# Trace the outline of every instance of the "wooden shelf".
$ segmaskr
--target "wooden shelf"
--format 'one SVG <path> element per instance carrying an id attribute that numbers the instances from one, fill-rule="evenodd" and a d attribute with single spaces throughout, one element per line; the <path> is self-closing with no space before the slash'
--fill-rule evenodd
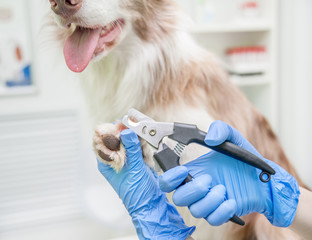
<path id="1" fill-rule="evenodd" d="M 264 71 L 268 74 L 249 76 L 243 76 L 235 75 L 231 76 L 232 82 L 237 85 L 261 113 L 268 119 L 276 130 L 278 127 L 278 81 L 277 69 L 278 46 L 277 42 L 278 30 L 279 10 L 278 6 L 280 0 L 262 0 L 258 12 L 258 16 L 251 14 L 249 19 L 247 14 L 239 11 L 239 2 L 227 4 L 214 0 L 210 2 L 203 1 L 198 5 L 199 3 L 193 0 L 175 0 L 181 7 L 195 22 L 188 24 L 188 29 L 200 45 L 222 58 L 228 48 L 240 46 L 264 46 L 267 50 L 267 69 Z M 210 19 L 212 22 L 205 22 L 204 19 Z M 209 9 L 199 9 L 206 6 Z M 205 6 L 205 2 L 209 4 Z"/>
<path id="2" fill-rule="evenodd" d="M 240 32 L 255 32 L 268 31 L 272 30 L 273 25 L 267 22 L 252 22 L 250 23 L 240 23 L 220 24 L 215 24 L 199 25 L 195 25 L 189 28 L 192 33 L 202 34 L 205 33 L 219 33 Z"/>
<path id="3" fill-rule="evenodd" d="M 256 86 L 267 85 L 271 83 L 271 80 L 265 75 L 246 76 L 238 76 L 234 75 L 230 78 L 233 83 L 240 87 L 247 87 Z"/>

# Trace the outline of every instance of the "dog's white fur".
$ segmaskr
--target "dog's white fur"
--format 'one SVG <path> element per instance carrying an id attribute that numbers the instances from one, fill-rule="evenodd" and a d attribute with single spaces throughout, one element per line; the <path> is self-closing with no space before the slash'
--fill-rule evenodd
<path id="1" fill-rule="evenodd" d="M 70 23 L 85 27 L 104 26 L 120 18 L 125 19 L 125 25 L 115 42 L 101 54 L 95 57 L 92 62 L 82 74 L 83 80 L 82 82 L 91 113 L 96 119 L 106 122 L 112 122 L 126 114 L 128 109 L 133 107 L 143 112 L 156 120 L 172 122 L 176 121 L 195 124 L 201 129 L 206 131 L 213 119 L 222 117 L 252 139 L 258 132 L 249 134 L 254 127 L 261 129 L 253 119 L 257 120 L 259 115 L 237 89 L 227 80 L 227 76 L 221 69 L 218 59 L 196 44 L 187 32 L 183 30 L 186 25 L 182 14 L 171 0 L 83 0 L 81 8 L 75 15 L 65 19 L 54 14 L 54 19 L 64 30 L 60 35 L 63 41 L 65 36 L 70 35 L 74 29 L 73 24 L 70 30 L 65 28 Z M 196 239 L 241 239 L 256 236 L 260 239 L 300 239 L 290 231 L 273 229 L 262 216 L 250 217 L 255 223 L 253 228 L 245 231 L 250 233 L 230 234 L 244 230 L 238 230 L 230 223 L 217 228 L 210 227 L 205 221 L 192 218 L 187 209 L 179 209 L 188 225 L 196 224 L 197 230 L 194 235 Z M 191 76 L 207 78 L 206 82 L 193 82 L 199 85 L 193 89 L 189 83 L 191 79 L 183 73 L 185 65 L 192 72 Z M 206 149 L 199 151 L 192 151 L 193 146 L 189 146 L 183 160 L 188 161 L 202 154 Z M 207 89 L 214 95 L 214 82 L 220 83 L 217 98 L 207 99 Z M 234 107 L 231 114 L 227 115 L 226 108 L 220 107 L 231 103 L 230 108 Z M 267 135 L 262 138 L 259 132 L 259 138 L 270 146 L 270 140 L 263 140 Z M 251 109 L 243 113 L 241 108 Z M 276 143 L 275 136 L 271 136 L 274 143 Z M 140 7 L 145 15 L 141 16 Z M 202 64 L 202 68 L 195 67 Z M 158 24 L 154 21 L 163 21 Z M 225 95 L 220 97 L 219 92 Z M 261 117 L 259 125 L 263 122 Z M 268 135 L 272 135 L 269 129 Z M 290 170 L 289 164 L 285 163 Z M 167 10 L 162 12 L 158 10 Z M 257 139 L 253 141 L 257 143 Z"/>

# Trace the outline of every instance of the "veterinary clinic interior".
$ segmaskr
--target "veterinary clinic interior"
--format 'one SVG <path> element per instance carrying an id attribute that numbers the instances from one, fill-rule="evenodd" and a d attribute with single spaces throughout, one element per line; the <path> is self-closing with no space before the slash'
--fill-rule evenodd
<path id="1" fill-rule="evenodd" d="M 110 185 L 99 171 L 92 143 L 94 128 L 98 122 L 94 122 L 84 91 L 85 86 L 81 82 L 81 77 L 89 78 L 85 72 L 77 73 L 68 68 L 71 56 L 63 57 L 63 43 L 54 28 L 59 27 L 50 21 L 57 12 L 54 8 L 61 4 L 76 4 L 77 0 L 34 0 L 0 0 L 0 240 L 7 240 L 72 240 L 133 240 L 138 239 L 130 217 L 121 200 Z M 221 61 L 231 80 L 269 122 L 277 136 L 287 156 L 306 185 L 312 188 L 312 160 L 311 155 L 312 137 L 312 44 L 312 0 L 176 0 L 176 5 L 185 15 L 185 29 L 198 45 L 216 55 Z M 127 27 L 128 22 L 120 21 L 116 23 Z M 70 11 L 78 11 L 70 14 L 78 14 L 79 10 L 74 7 Z M 96 3 L 105 5 L 104 0 L 97 0 Z M 91 0 L 82 0 L 82 6 Z M 78 65 L 86 64 L 82 60 Z M 74 27 L 69 23 L 68 28 Z"/>

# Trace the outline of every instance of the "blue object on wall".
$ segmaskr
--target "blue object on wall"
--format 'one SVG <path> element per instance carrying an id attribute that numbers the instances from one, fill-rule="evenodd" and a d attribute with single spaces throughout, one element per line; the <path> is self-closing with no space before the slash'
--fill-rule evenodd
<path id="1" fill-rule="evenodd" d="M 32 84 L 31 81 L 31 67 L 32 66 L 28 65 L 21 70 L 20 77 L 19 79 L 6 81 L 6 86 L 9 87 L 27 86 L 30 86 Z"/>

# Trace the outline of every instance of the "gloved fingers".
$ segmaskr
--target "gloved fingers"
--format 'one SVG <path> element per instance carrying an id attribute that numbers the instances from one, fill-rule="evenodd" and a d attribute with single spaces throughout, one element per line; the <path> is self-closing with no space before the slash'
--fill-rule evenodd
<path id="1" fill-rule="evenodd" d="M 230 134 L 230 132 L 227 124 L 221 121 L 217 120 L 218 121 L 214 121 L 210 126 L 207 134 L 205 138 L 205 142 L 207 145 L 214 146 L 219 145 L 225 141 L 226 141 L 228 137 Z"/>
<path id="2" fill-rule="evenodd" d="M 203 198 L 189 206 L 190 211 L 193 216 L 197 218 L 204 218 L 206 217 L 213 212 L 224 202 L 226 190 L 224 186 L 222 185 L 218 185 L 214 187 L 213 187 L 207 195 Z"/>
<path id="3" fill-rule="evenodd" d="M 115 171 L 112 167 L 105 163 L 101 162 L 97 159 L 97 161 L 98 169 L 103 176 L 107 179 L 115 173 Z"/>
<path id="4" fill-rule="evenodd" d="M 140 142 L 138 138 L 138 137 L 134 131 L 130 129 L 125 129 L 127 130 L 123 130 L 120 134 L 120 137 L 123 144 L 127 151 L 128 149 L 131 154 L 132 152 L 136 153 L 136 152 L 140 146 Z"/>
<path id="5" fill-rule="evenodd" d="M 131 166 L 137 164 L 138 162 L 143 163 L 143 159 L 141 145 L 137 135 L 136 134 L 133 130 L 127 129 L 123 131 L 122 131 L 120 135 L 121 140 L 126 150 L 127 158 L 127 164 Z"/>
<path id="6" fill-rule="evenodd" d="M 228 222 L 228 220 L 234 216 L 237 210 L 237 205 L 235 200 L 233 199 L 231 199 L 224 201 L 218 208 L 207 217 L 206 218 L 207 222 L 213 226 L 219 226 L 227 222 Z"/>
<path id="7" fill-rule="evenodd" d="M 222 121 L 218 120 L 213 122 L 210 126 L 207 134 L 205 140 L 206 144 L 213 146 L 219 145 L 220 144 L 226 141 L 226 140 L 231 142 L 242 147 L 242 146 L 247 140 L 242 136 L 240 132 L 230 126 Z"/>
<path id="8" fill-rule="evenodd" d="M 213 122 L 210 126 L 207 134 L 205 139 L 205 143 L 208 145 L 214 146 L 219 145 L 226 141 L 229 141 L 261 157 L 261 156 L 258 152 L 244 137 L 239 131 L 225 123 L 219 120 Z"/>
<path id="9" fill-rule="evenodd" d="M 112 167 L 105 163 L 99 161 L 99 159 L 96 159 L 98 166 L 99 171 L 102 173 L 107 173 L 114 172 L 114 169 Z"/>
<path id="10" fill-rule="evenodd" d="M 185 179 L 188 175 L 188 171 L 186 167 L 184 166 L 178 166 L 171 169 L 170 169 L 159 176 L 159 186 L 162 191 L 167 193 L 171 192 L 181 185 L 181 184 Z"/>
<path id="11" fill-rule="evenodd" d="M 211 186 L 212 179 L 210 175 L 206 174 L 193 179 L 192 181 L 185 184 L 178 188 L 174 193 L 172 198 L 174 203 L 178 206 L 188 206 L 201 199 L 206 196 L 207 192 L 208 193 Z"/>

